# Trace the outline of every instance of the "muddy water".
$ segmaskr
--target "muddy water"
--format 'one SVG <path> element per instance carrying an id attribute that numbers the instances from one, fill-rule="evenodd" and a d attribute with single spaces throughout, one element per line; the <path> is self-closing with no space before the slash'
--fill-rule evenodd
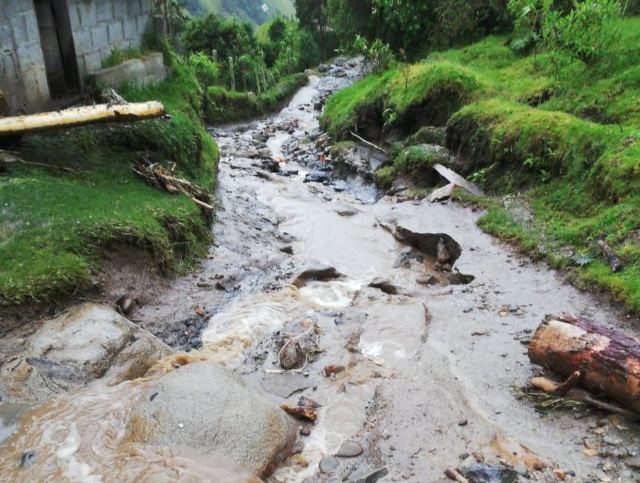
<path id="1" fill-rule="evenodd" d="M 529 402 L 516 399 L 512 387 L 521 386 L 538 370 L 529 364 L 524 343 L 546 314 L 565 311 L 623 325 L 616 311 L 565 284 L 558 274 L 517 254 L 476 228 L 478 213 L 453 203 L 435 204 L 383 196 L 356 175 L 338 179 L 331 175 L 314 144 L 320 133 L 314 104 L 328 93 L 351 82 L 358 65 L 342 65 L 322 77 L 313 77 L 280 114 L 259 122 L 212 130 L 222 149 L 218 193 L 220 208 L 214 228 L 215 244 L 197 273 L 169 283 L 133 318 L 177 348 L 196 348 L 194 355 L 216 361 L 241 375 L 248 383 L 268 393 L 274 402 L 296 403 L 301 395 L 318 403 L 318 421 L 302 439 L 303 448 L 276 471 L 271 482 L 334 481 L 439 481 L 445 469 L 458 466 L 472 452 L 491 463 L 503 462 L 529 475 L 533 481 L 555 481 L 553 470 L 562 471 L 568 481 L 631 481 L 634 477 L 621 458 L 585 452 L 585 448 L 604 448 L 614 439 L 631 454 L 637 449 L 637 427 L 628 422 L 604 419 L 602 414 L 561 412 L 540 417 Z M 26 415 L 20 432 L 10 440 L 11 450 L 0 454 L 3 481 L 130 481 L 246 481 L 248 477 L 231 464 L 184 448 L 150 448 L 129 442 L 123 426 L 135 397 L 149 380 L 141 379 L 110 388 L 97 386 L 51 402 Z M 407 247 L 397 242 L 385 227 L 395 223 L 420 232 L 447 233 L 460 243 L 463 250 L 455 268 L 476 278 L 469 285 L 421 285 L 417 280 L 433 272 L 430 262 L 407 254 Z M 317 348 L 297 370 L 283 371 L 278 363 L 279 339 L 313 335 Z M 336 280 L 310 282 L 300 288 L 290 284 L 303 269 L 328 264 L 343 275 Z M 336 453 L 346 439 L 356 441 L 364 448 L 361 457 L 337 459 L 337 467 L 329 471 L 326 458 Z M 30 448 L 38 448 L 39 465 L 16 467 L 15 458 Z M 392 296 L 368 285 L 379 277 L 398 288 Z M 325 365 L 344 365 L 345 370 L 329 378 L 323 375 Z M 280 161 L 280 174 L 271 172 L 265 163 L 273 159 Z M 323 183 L 304 181 L 319 173 L 327 175 Z"/>

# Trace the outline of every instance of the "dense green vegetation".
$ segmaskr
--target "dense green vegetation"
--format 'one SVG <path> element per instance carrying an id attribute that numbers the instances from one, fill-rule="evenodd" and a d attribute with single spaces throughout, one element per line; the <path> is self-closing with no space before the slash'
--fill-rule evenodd
<path id="1" fill-rule="evenodd" d="M 303 74 L 296 74 L 284 78 L 273 87 L 257 96 L 248 93 L 232 92 L 220 86 L 211 86 L 206 90 L 205 99 L 205 120 L 211 124 L 217 124 L 251 119 L 257 117 L 263 116 L 268 113 L 276 111 L 283 106 L 294 92 L 306 84 L 309 79 Z"/>
<path id="2" fill-rule="evenodd" d="M 618 2 L 591 0 L 558 6 L 548 1 L 509 1 L 510 12 L 515 14 L 515 30 L 510 35 L 490 36 L 464 47 L 430 52 L 418 63 L 409 64 L 401 57 L 387 69 L 376 72 L 329 99 L 321 124 L 336 140 L 351 139 L 350 130 L 382 143 L 388 136 L 401 134 L 403 141 L 390 146 L 391 164 L 377 171 L 378 183 L 389 186 L 398 176 L 428 187 L 435 184 L 429 168 L 435 160 L 445 163 L 484 186 L 492 196 L 474 200 L 489 208 L 480 223 L 485 230 L 518 243 L 526 250 L 547 258 L 553 265 L 567 270 L 571 279 L 577 283 L 603 288 L 631 309 L 640 310 L 640 120 L 640 17 L 619 18 Z M 624 268 L 614 273 L 608 263 L 603 244 L 611 248 L 622 261 Z M 457 157 L 446 160 L 430 144 L 445 144 Z M 520 191 L 520 197 L 501 196 Z M 627 3 L 627 13 L 638 6 Z M 446 128 L 446 139 L 441 139 L 442 128 Z"/>
<path id="3" fill-rule="evenodd" d="M 159 99 L 165 104 L 171 120 L 146 121 L 130 125 L 117 124 L 105 127 L 91 126 L 72 130 L 67 133 L 25 137 L 15 154 L 22 162 L 11 163 L 11 167 L 0 173 L 0 240 L 0 305 L 10 305 L 34 301 L 45 301 L 84 289 L 91 284 L 92 272 L 100 268 L 98 249 L 115 241 L 128 243 L 150 251 L 161 268 L 168 272 L 181 270 L 205 252 L 210 237 L 209 222 L 194 203 L 184 195 L 172 195 L 147 185 L 130 168 L 140 157 L 165 164 L 174 163 L 177 173 L 207 188 L 213 187 L 219 150 L 204 128 L 200 115 L 201 89 L 192 71 L 178 62 L 168 53 L 173 72 L 164 83 L 145 89 L 126 88 L 122 93 L 129 101 Z"/>

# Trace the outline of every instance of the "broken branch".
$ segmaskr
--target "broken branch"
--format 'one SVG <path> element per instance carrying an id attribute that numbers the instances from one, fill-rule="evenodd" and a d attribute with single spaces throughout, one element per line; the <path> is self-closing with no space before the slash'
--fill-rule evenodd
<path id="1" fill-rule="evenodd" d="M 352 131 L 350 131 L 350 134 L 360 141 L 369 146 L 385 154 L 387 154 L 386 150 L 385 150 L 379 146 L 369 141 L 358 135 Z"/>

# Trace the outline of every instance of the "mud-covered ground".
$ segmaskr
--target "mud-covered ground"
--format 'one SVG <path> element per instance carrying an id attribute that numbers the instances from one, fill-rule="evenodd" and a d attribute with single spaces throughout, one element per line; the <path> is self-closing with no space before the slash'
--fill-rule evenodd
<path id="1" fill-rule="evenodd" d="M 384 481 L 435 481 L 444 477 L 444 469 L 475 465 L 479 460 L 508 467 L 539 481 L 553 481 L 561 475 L 573 481 L 630 481 L 634 476 L 638 445 L 636 424 L 584 409 L 539 415 L 529 401 L 517 399 L 517 389 L 540 372 L 526 357 L 526 343 L 547 313 L 570 312 L 625 327 L 626 321 L 616 310 L 567 285 L 559 274 L 514 252 L 476 227 L 477 211 L 452 202 L 437 204 L 381 194 L 357 173 L 360 169 L 333 171 L 318 124 L 317 104 L 332 90 L 348 83 L 359 67 L 343 63 L 304 87 L 280 114 L 260 122 L 212 130 L 224 153 L 220 166 L 219 211 L 211 254 L 198 273 L 173 283 L 160 292 L 158 300 L 135 313 L 143 326 L 173 342 L 197 347 L 272 395 L 274 400 L 296 402 L 302 395 L 320 404 L 318 422 L 304 438 L 304 450 L 276 473 L 272 481 L 327 481 L 386 476 Z M 476 278 L 469 285 L 430 285 L 430 263 L 394 239 L 387 226 L 395 223 L 419 232 L 448 234 L 463 247 L 455 268 Z M 310 358 L 300 370 L 283 371 L 277 360 L 278 348 L 293 335 L 308 341 L 309 330 L 318 336 Z M 290 287 L 291 280 L 308 266 L 329 265 L 344 275 L 340 279 L 312 282 L 300 289 Z M 356 459 L 332 458 L 345 440 L 358 441 L 365 453 Z M 367 285 L 380 278 L 396 289 L 395 295 Z M 345 366 L 345 371 L 326 378 L 322 369 L 329 365 Z M 202 337 L 197 334 L 201 319 L 207 320 Z"/>
<path id="2" fill-rule="evenodd" d="M 380 158 L 362 148 L 361 165 L 333 169 L 327 140 L 318 127 L 319 108 L 329 93 L 350 83 L 360 72 L 358 61 L 341 60 L 311 80 L 279 115 L 248 124 L 211 129 L 222 150 L 219 178 L 217 220 L 213 227 L 215 240 L 208 257 L 194 274 L 161 284 L 149 273 L 144 303 L 129 317 L 176 349 L 188 350 L 228 367 L 279 404 L 315 406 L 318 421 L 302 424 L 298 452 L 279 467 L 269 482 L 358 481 L 404 481 L 427 482 L 445 480 L 445 469 L 458 468 L 474 481 L 632 481 L 638 478 L 640 446 L 637 423 L 586 408 L 538 414 L 530 401 L 516 397 L 531 376 L 543 373 L 526 356 L 526 344 L 547 313 L 571 312 L 632 330 L 618 311 L 567 285 L 559 274 L 518 254 L 479 230 L 475 223 L 480 213 L 454 202 L 436 203 L 381 193 L 362 177 Z M 439 260 L 396 239 L 393 230 L 450 237 L 462 249 L 459 259 Z M 441 269 L 454 263 L 452 271 Z"/>

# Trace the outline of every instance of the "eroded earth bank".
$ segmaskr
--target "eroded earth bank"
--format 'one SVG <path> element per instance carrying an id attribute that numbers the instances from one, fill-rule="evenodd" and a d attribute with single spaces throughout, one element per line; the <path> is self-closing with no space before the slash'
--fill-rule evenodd
<path id="1" fill-rule="evenodd" d="M 546 314 L 569 312 L 624 327 L 629 324 L 615 309 L 567 285 L 559 274 L 519 254 L 477 229 L 477 211 L 456 202 L 435 203 L 410 197 L 399 188 L 382 194 L 366 179 L 381 159 L 363 144 L 352 157 L 338 164 L 330 159 L 328 141 L 318 127 L 319 110 L 329 93 L 349 84 L 360 72 L 359 62 L 342 59 L 321 69 L 278 115 L 248 124 L 211 129 L 222 149 L 218 193 L 219 208 L 210 255 L 195 274 L 156 286 L 145 304 L 128 312 L 129 321 L 107 306 L 84 304 L 55 319 L 24 326 L 3 338 L 1 377 L 4 446 L 0 450 L 0 472 L 3 481 L 257 481 L 252 474 L 271 482 L 334 481 L 448 481 L 444 471 L 455 469 L 470 481 L 634 481 L 640 466 L 637 423 L 584 407 L 541 415 L 528 399 L 517 398 L 530 377 L 543 372 L 527 359 L 526 344 Z"/>

